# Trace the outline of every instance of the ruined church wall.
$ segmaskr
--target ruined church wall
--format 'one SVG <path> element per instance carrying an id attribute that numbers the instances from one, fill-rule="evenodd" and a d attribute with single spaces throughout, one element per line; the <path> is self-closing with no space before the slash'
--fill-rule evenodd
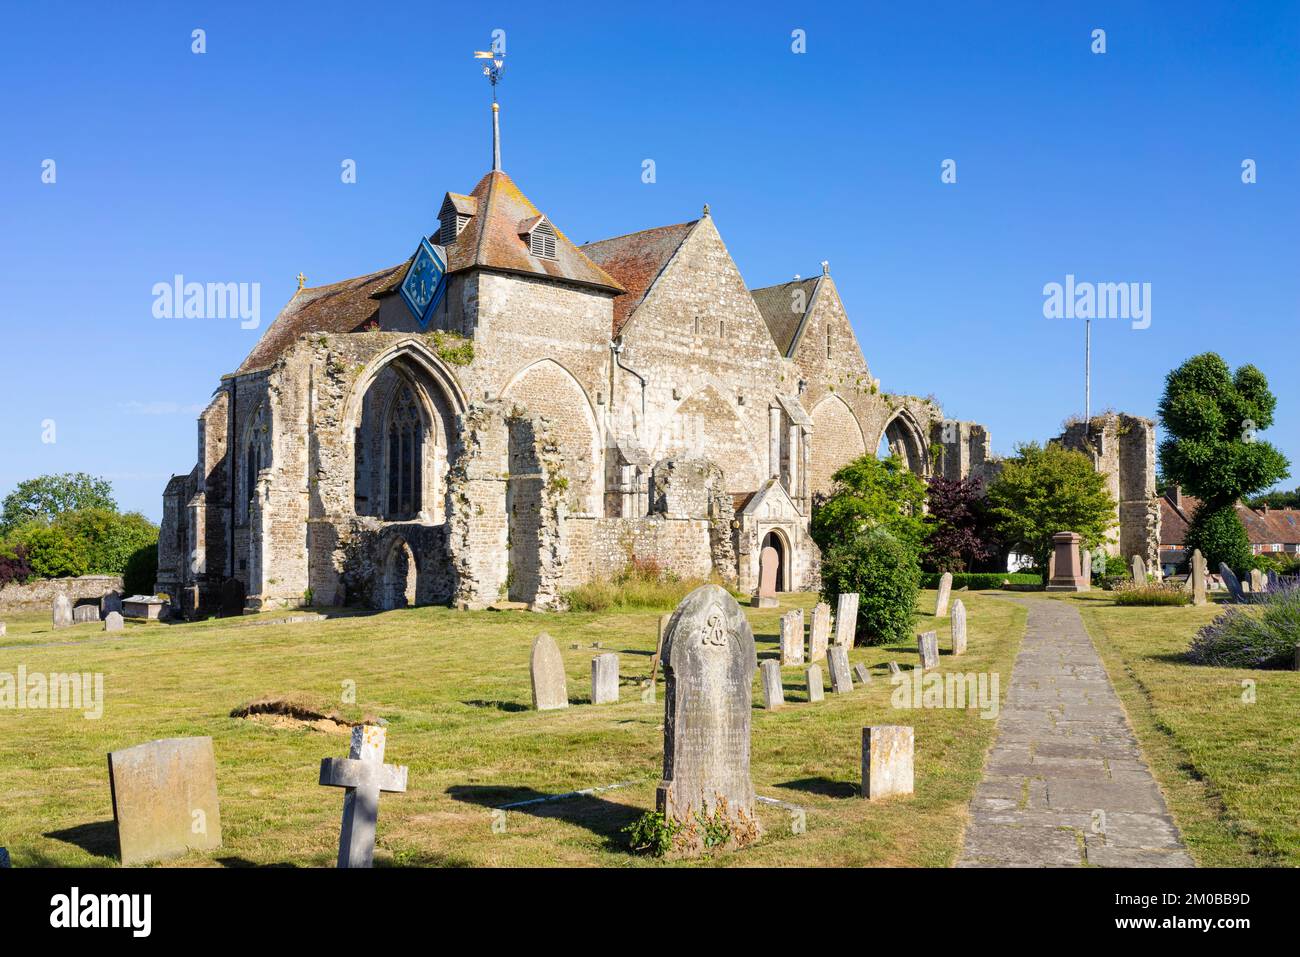
<path id="1" fill-rule="evenodd" d="M 663 568 L 685 578 L 708 578 L 712 572 L 710 525 L 708 519 L 682 519 L 654 515 L 632 519 L 571 516 L 565 526 L 568 557 L 561 581 L 563 588 L 569 589 L 588 581 L 608 581 L 627 566 L 634 555 L 638 559 L 653 559 Z"/>

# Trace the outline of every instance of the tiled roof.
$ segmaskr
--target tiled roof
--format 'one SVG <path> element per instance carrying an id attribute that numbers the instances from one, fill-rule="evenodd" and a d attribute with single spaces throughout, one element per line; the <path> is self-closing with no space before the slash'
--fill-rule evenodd
<path id="1" fill-rule="evenodd" d="M 1254 510 L 1239 502 L 1236 508 L 1238 516 L 1246 530 L 1251 545 L 1282 544 L 1300 544 L 1300 510 L 1284 509 Z M 1160 545 L 1182 546 L 1185 541 L 1188 526 L 1200 504 L 1199 500 L 1183 493 L 1179 506 L 1174 504 L 1171 492 L 1160 499 L 1161 511 Z"/>
<path id="2" fill-rule="evenodd" d="M 528 244 L 519 237 L 525 221 L 540 217 L 541 213 L 504 172 L 492 171 L 485 175 L 469 196 L 476 201 L 476 212 L 453 243 L 447 246 L 449 273 L 480 267 L 545 276 L 620 293 L 625 290 L 618 281 L 594 262 L 557 229 L 556 256 L 555 260 L 534 258 Z"/>
<path id="3" fill-rule="evenodd" d="M 300 335 L 310 332 L 345 333 L 360 330 L 374 315 L 380 304 L 378 296 L 394 286 L 405 273 L 406 262 L 368 275 L 316 288 L 305 288 L 297 292 L 268 329 L 237 371 L 241 374 L 269 367 Z"/>
<path id="4" fill-rule="evenodd" d="M 617 336 L 669 261 L 699 220 L 673 225 L 653 228 L 584 245 L 579 248 L 584 254 L 618 280 L 627 292 L 614 300 L 613 334 Z"/>
<path id="5" fill-rule="evenodd" d="M 819 277 L 796 279 L 782 284 L 750 290 L 751 295 L 764 319 L 782 356 L 788 356 L 803 319 L 811 305 Z M 803 311 L 796 311 L 792 306 L 797 304 L 797 292 L 803 290 Z"/>

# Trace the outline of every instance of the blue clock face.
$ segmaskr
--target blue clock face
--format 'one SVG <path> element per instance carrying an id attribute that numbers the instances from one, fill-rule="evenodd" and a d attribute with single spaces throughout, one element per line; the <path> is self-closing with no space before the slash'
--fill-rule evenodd
<path id="1" fill-rule="evenodd" d="M 423 238 L 399 290 L 403 298 L 422 328 L 426 326 L 445 289 L 446 261 L 442 249 L 429 243 L 427 239 Z"/>

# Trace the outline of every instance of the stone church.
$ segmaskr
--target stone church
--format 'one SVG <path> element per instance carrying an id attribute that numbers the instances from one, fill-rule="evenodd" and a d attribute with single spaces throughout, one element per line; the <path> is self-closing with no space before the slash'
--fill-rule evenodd
<path id="1" fill-rule="evenodd" d="M 250 610 L 303 605 L 356 604 L 385 608 L 438 603 L 474 608 L 511 600 L 540 610 L 562 607 L 564 591 L 639 560 L 689 577 L 714 577 L 747 591 L 757 587 L 759 551 L 771 544 L 779 555 L 778 590 L 815 588 L 820 556 L 808 533 L 810 509 L 840 466 L 887 443 L 916 473 L 964 476 L 986 467 L 989 443 L 982 426 L 947 420 L 934 400 L 884 393 L 870 373 L 826 262 L 814 277 L 749 289 L 706 205 L 700 217 L 578 246 L 501 170 L 494 103 L 494 167 L 467 193 L 446 193 L 429 240 L 445 259 L 444 293 L 420 319 L 399 294 L 412 261 L 320 287 L 301 287 L 236 371 L 225 376 L 198 422 L 198 463 L 166 486 L 157 585 L 187 615 L 239 604 Z"/>

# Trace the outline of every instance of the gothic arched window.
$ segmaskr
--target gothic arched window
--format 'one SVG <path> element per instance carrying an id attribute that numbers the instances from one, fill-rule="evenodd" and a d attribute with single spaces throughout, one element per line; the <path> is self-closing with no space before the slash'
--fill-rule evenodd
<path id="1" fill-rule="evenodd" d="M 421 511 L 422 460 L 424 433 L 424 423 L 416 400 L 409 386 L 403 385 L 390 408 L 386 433 L 386 459 L 388 476 L 387 503 L 384 516 L 390 520 L 412 518 Z"/>

